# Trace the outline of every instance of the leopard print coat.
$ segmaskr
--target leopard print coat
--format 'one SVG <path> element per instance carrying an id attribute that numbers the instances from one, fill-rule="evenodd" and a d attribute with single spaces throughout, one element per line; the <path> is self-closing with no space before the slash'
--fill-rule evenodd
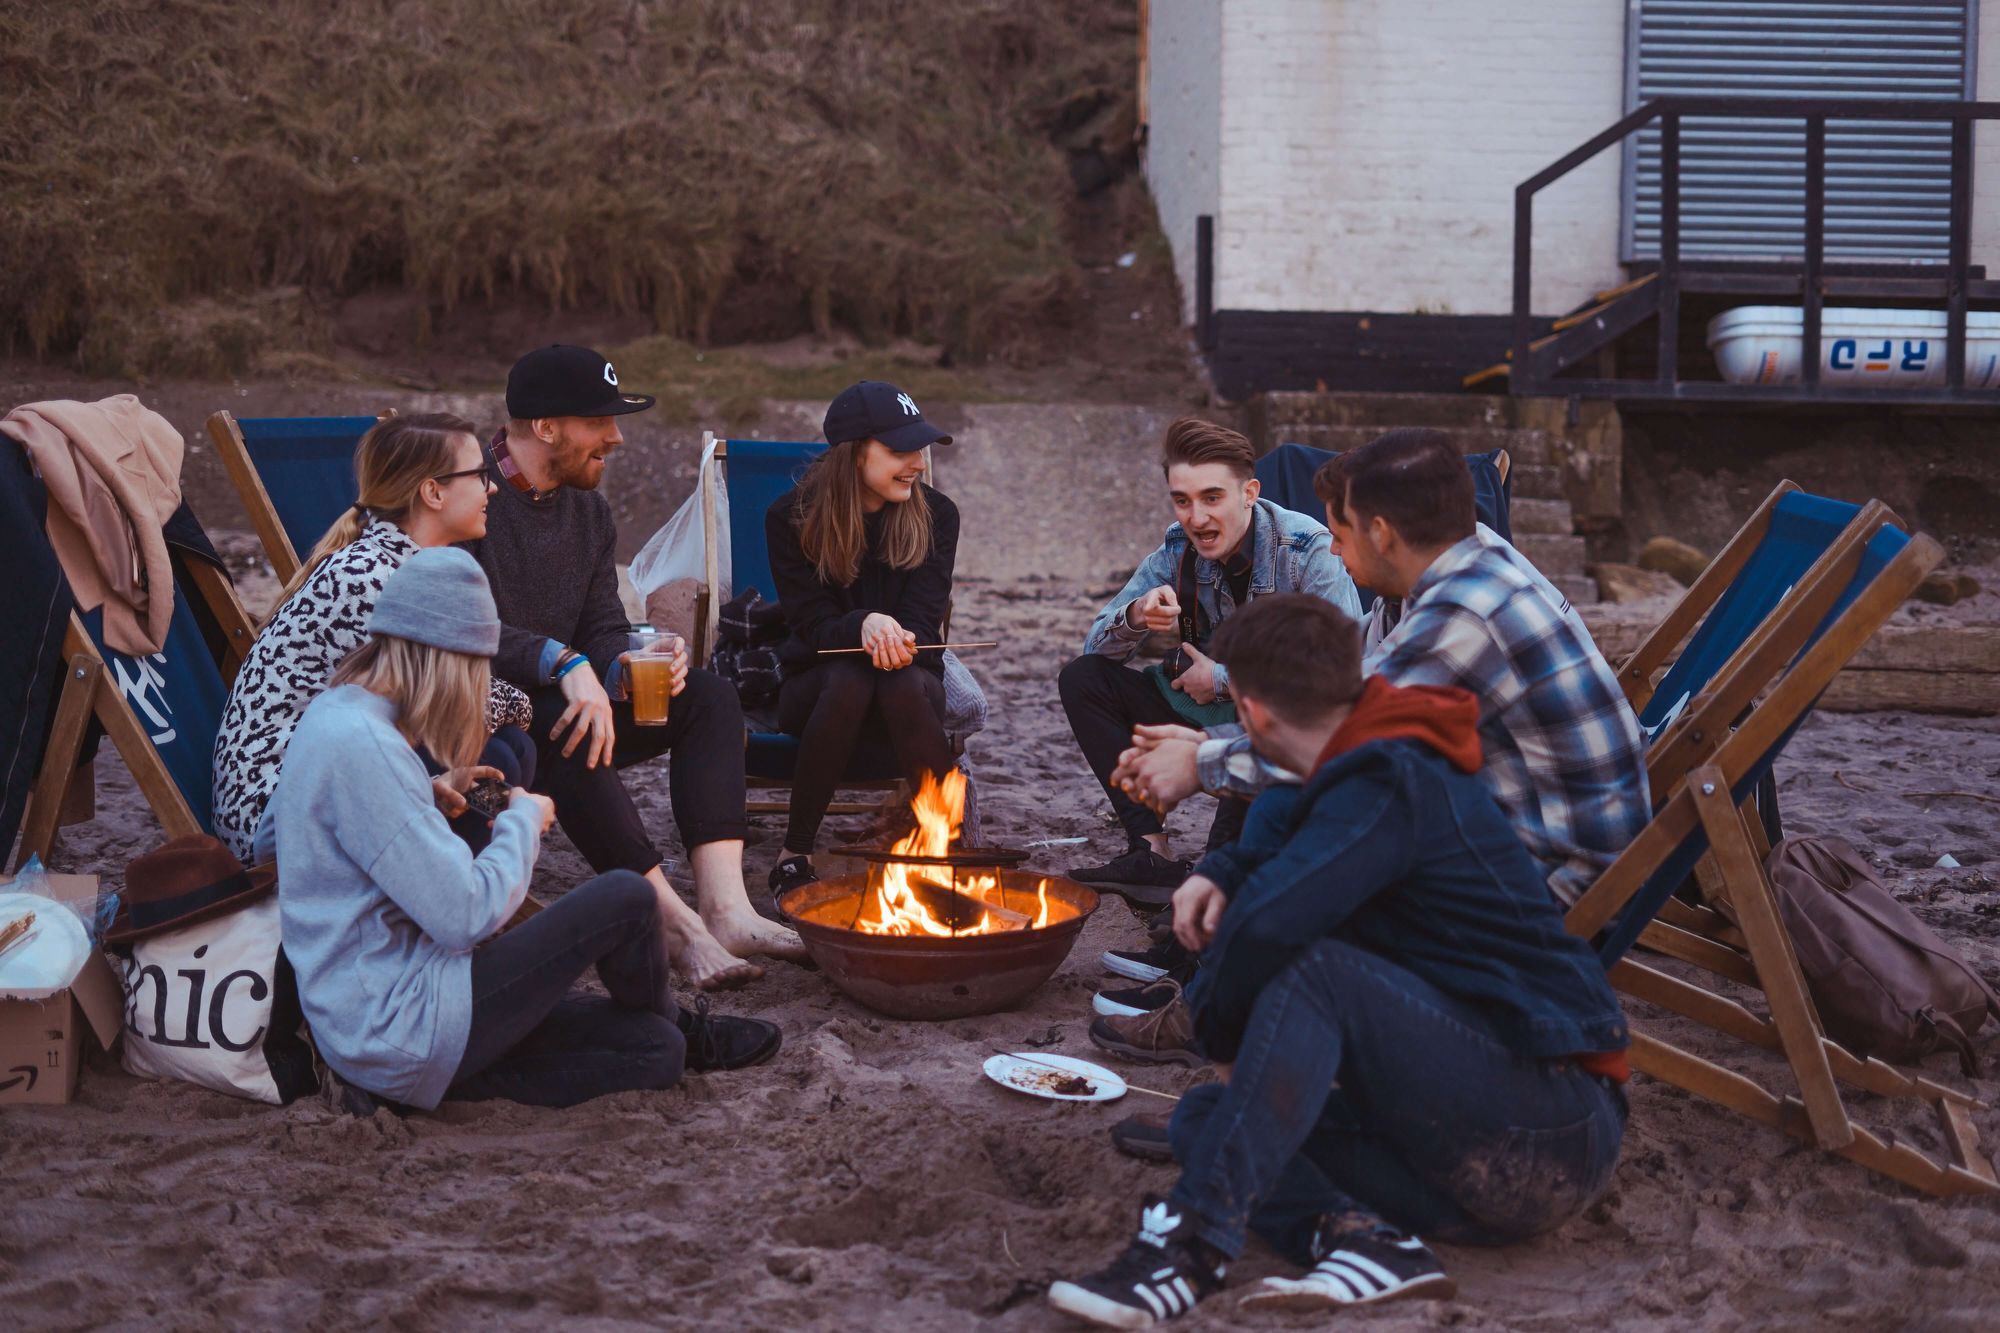
<path id="1" fill-rule="evenodd" d="M 241 860 L 250 861 L 254 836 L 275 788 L 287 742 L 309 703 L 323 691 L 338 663 L 367 640 L 366 621 L 389 576 L 420 548 L 394 524 L 377 518 L 353 543 L 332 555 L 282 605 L 255 639 L 228 696 L 213 752 L 214 832 Z M 495 678 L 488 704 L 488 732 L 504 725 L 528 726 L 532 715 L 526 694 Z"/>

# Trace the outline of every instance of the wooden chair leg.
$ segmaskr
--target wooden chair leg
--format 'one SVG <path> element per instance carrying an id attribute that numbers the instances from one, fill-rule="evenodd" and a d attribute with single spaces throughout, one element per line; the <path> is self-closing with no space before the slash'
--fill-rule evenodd
<path id="1" fill-rule="evenodd" d="M 108 681 L 99 681 L 97 715 L 169 839 L 202 834 L 201 827 L 143 726 Z"/>
<path id="2" fill-rule="evenodd" d="M 1772 891 L 1720 768 L 1708 763 L 1689 772 L 1687 781 L 1768 1002 L 1783 1050 L 1797 1080 L 1814 1139 L 1822 1148 L 1839 1149 L 1853 1142 L 1856 1132 L 1842 1104 L 1827 1055 L 1825 1041 L 1802 974 L 1778 914 Z"/>
<path id="3" fill-rule="evenodd" d="M 91 716 L 103 670 L 103 662 L 93 654 L 77 653 L 69 659 L 55 717 L 44 749 L 41 767 L 24 811 L 16 870 L 32 856 L 48 857 L 78 762 L 85 730 Z"/>

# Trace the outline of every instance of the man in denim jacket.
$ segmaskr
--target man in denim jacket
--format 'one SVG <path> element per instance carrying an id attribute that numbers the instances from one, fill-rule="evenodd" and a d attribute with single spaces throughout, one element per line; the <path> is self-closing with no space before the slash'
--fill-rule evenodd
<path id="1" fill-rule="evenodd" d="M 1587 1207 L 1609 1184 L 1624 1132 L 1627 1023 L 1594 952 L 1568 931 L 1535 863 L 1482 781 L 1478 700 L 1459 687 L 1394 685 L 1378 674 L 1362 684 L 1358 626 L 1311 597 L 1272 597 L 1238 614 L 1215 640 L 1240 681 L 1239 711 L 1256 748 L 1304 779 L 1259 796 L 1236 843 L 1210 853 L 1174 899 L 1176 935 L 1203 960 L 1188 999 L 1198 1042 L 1225 1067 L 1226 1081 L 1192 1088 L 1175 1109 L 1168 1133 L 1181 1176 L 1165 1197 L 1148 1198 L 1128 1250 L 1100 1272 L 1051 1285 L 1056 1308 L 1107 1327 L 1139 1328 L 1184 1314 L 1219 1287 L 1252 1228 L 1308 1273 L 1264 1279 L 1243 1305 L 1326 1310 L 1408 1296 L 1450 1297 L 1454 1284 L 1416 1232 L 1459 1244 L 1508 1245 L 1558 1226 Z"/>
<path id="2" fill-rule="evenodd" d="M 1234 715 L 1228 672 L 1205 653 L 1213 631 L 1241 606 L 1271 593 L 1304 592 L 1322 598 L 1352 616 L 1359 616 L 1358 593 L 1321 523 L 1259 498 L 1252 447 L 1242 434 L 1196 418 L 1181 418 L 1168 426 L 1161 459 L 1176 519 L 1161 543 L 1097 617 L 1079 656 L 1060 675 L 1060 695 L 1074 734 L 1127 835 L 1128 850 L 1105 865 L 1072 869 L 1071 877 L 1118 892 L 1137 902 L 1163 906 L 1187 875 L 1191 863 L 1169 859 L 1167 837 L 1159 813 L 1136 802 L 1108 780 L 1120 755 L 1132 742 L 1134 726 L 1188 723 L 1199 726 L 1230 721 Z M 1209 836 L 1211 848 L 1233 838 L 1247 802 L 1224 800 Z M 1159 670 L 1127 670 L 1134 656 L 1158 656 L 1170 646 L 1176 649 Z"/>

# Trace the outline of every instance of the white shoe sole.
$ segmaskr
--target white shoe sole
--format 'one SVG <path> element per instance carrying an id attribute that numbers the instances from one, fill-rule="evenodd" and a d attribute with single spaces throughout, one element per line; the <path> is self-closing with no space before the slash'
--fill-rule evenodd
<path id="1" fill-rule="evenodd" d="M 1109 999 L 1105 993 L 1099 992 L 1093 996 L 1093 1011 L 1099 1015 L 1117 1017 L 1132 1017 L 1148 1012 L 1140 1008 Z"/>
<path id="2" fill-rule="evenodd" d="M 1069 1316 L 1103 1327 L 1123 1329 L 1141 1329 L 1151 1327 L 1158 1321 L 1147 1311 L 1110 1300 L 1076 1284 L 1066 1281 L 1057 1281 L 1048 1288 L 1047 1297 L 1053 1307 Z"/>
<path id="3" fill-rule="evenodd" d="M 1106 971 L 1144 984 L 1159 980 L 1167 975 L 1168 969 L 1154 966 L 1119 956 L 1108 950 L 1100 958 L 1101 965 Z"/>
<path id="4" fill-rule="evenodd" d="M 1275 1310 L 1299 1312 L 1314 1312 L 1371 1305 L 1399 1299 L 1449 1299 L 1457 1293 L 1455 1283 L 1447 1274 L 1438 1273 L 1414 1279 L 1401 1285 L 1358 1299 L 1340 1294 L 1329 1284 L 1310 1277 L 1298 1279 L 1267 1278 L 1238 1302 L 1239 1308 L 1251 1310 Z"/>

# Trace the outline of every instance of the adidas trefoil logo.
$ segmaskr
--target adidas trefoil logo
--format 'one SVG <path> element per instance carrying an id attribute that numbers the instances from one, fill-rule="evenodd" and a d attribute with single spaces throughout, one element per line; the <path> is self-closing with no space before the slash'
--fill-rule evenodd
<path id="1" fill-rule="evenodd" d="M 1181 1222 L 1180 1216 L 1169 1211 L 1165 1202 L 1147 1207 L 1142 1213 L 1139 1240 L 1163 1248 L 1167 1238 L 1178 1228 Z"/>

